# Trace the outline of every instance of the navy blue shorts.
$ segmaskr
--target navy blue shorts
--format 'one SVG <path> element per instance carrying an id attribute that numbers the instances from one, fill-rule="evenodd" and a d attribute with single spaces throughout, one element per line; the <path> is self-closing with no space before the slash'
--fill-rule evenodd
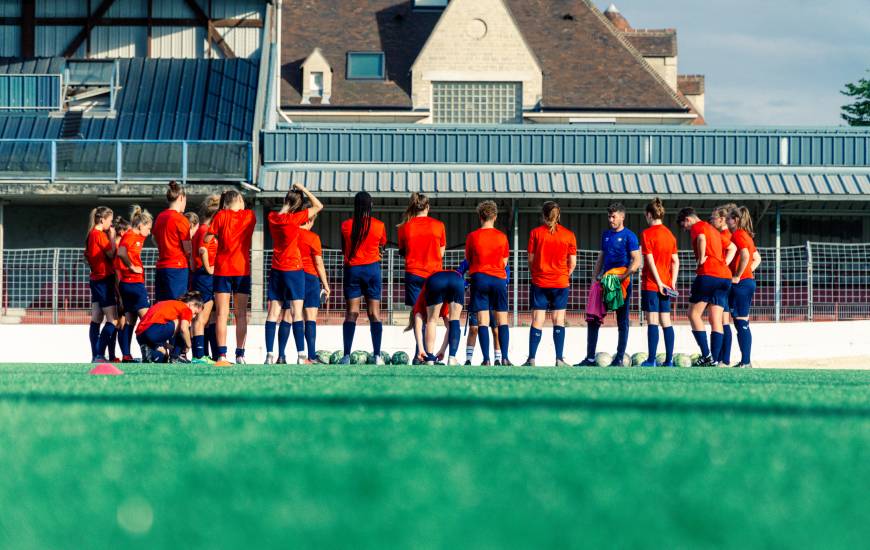
<path id="1" fill-rule="evenodd" d="M 213 287 L 214 293 L 246 294 L 251 295 L 251 275 L 237 276 L 223 276 L 213 275 Z"/>
<path id="2" fill-rule="evenodd" d="M 533 310 L 546 310 L 555 311 L 566 310 L 568 301 L 569 292 L 569 288 L 544 288 L 531 284 L 531 301 Z"/>
<path id="3" fill-rule="evenodd" d="M 282 303 L 282 309 L 288 309 L 291 307 L 291 302 L 297 300 L 304 300 L 305 296 L 305 279 L 303 270 L 285 271 L 272 269 L 269 278 L 269 283 L 267 291 L 267 297 L 269 301 L 278 301 Z"/>
<path id="4" fill-rule="evenodd" d="M 468 314 L 468 321 L 470 326 L 474 327 L 479 326 L 479 321 L 477 316 L 477 312 L 469 311 Z M 495 316 L 495 312 L 490 310 L 489 325 L 491 328 L 496 329 L 498 326 Z"/>
<path id="5" fill-rule="evenodd" d="M 426 278 L 406 272 L 404 281 L 405 283 L 405 305 L 413 307 L 416 303 L 420 292 L 426 280 Z"/>
<path id="6" fill-rule="evenodd" d="M 378 262 L 369 264 L 356 266 L 345 265 L 344 270 L 344 276 L 343 289 L 346 300 L 359 298 L 364 295 L 368 300 L 381 300 L 382 291 L 381 264 Z"/>
<path id="7" fill-rule="evenodd" d="M 754 279 L 743 279 L 737 284 L 732 284 L 729 295 L 729 307 L 734 317 L 748 317 L 756 288 L 756 283 Z"/>
<path id="8" fill-rule="evenodd" d="M 731 285 L 731 280 L 726 278 L 718 278 L 705 275 L 703 276 L 696 276 L 692 284 L 689 302 L 694 303 L 703 302 L 728 309 L 728 298 Z"/>
<path id="9" fill-rule="evenodd" d="M 321 304 L 321 287 L 320 280 L 318 276 L 305 273 L 304 278 L 305 291 L 303 308 L 320 308 Z"/>
<path id="10" fill-rule="evenodd" d="M 176 326 L 174 322 L 171 321 L 164 324 L 158 324 L 152 325 L 142 333 L 137 335 L 137 340 L 140 345 L 146 345 L 153 348 L 163 346 L 174 338 Z"/>
<path id="11" fill-rule="evenodd" d="M 159 268 L 155 270 L 155 298 L 156 302 L 176 299 L 187 293 L 190 273 L 188 268 Z"/>
<path id="12" fill-rule="evenodd" d="M 643 312 L 662 313 L 671 313 L 671 302 L 670 297 L 661 294 L 657 291 L 646 290 L 642 290 L 641 295 L 641 308 Z"/>
<path id="13" fill-rule="evenodd" d="M 453 303 L 464 304 L 464 294 L 465 294 L 463 277 L 454 271 L 445 271 L 432 274 L 426 281 L 426 289 L 425 300 L 426 306 L 439 305 L 446 303 Z"/>
<path id="14" fill-rule="evenodd" d="M 91 304 L 96 303 L 102 308 L 111 307 L 116 305 L 115 284 L 115 279 L 114 275 L 110 275 L 100 280 L 90 280 L 89 283 L 91 294 Z"/>
<path id="15" fill-rule="evenodd" d="M 214 280 L 213 275 L 208 273 L 205 268 L 201 268 L 194 272 L 192 281 L 191 290 L 198 291 L 202 296 L 203 303 L 213 301 L 214 295 Z"/>
<path id="16" fill-rule="evenodd" d="M 508 312 L 507 284 L 506 279 L 499 278 L 481 273 L 475 273 L 471 275 L 471 289 L 470 310 L 477 311 L 492 310 L 498 312 Z"/>
<path id="17" fill-rule="evenodd" d="M 146 287 L 144 283 L 126 283 L 122 282 L 119 286 L 121 301 L 123 305 L 125 312 L 130 313 L 138 313 L 139 310 L 149 308 L 150 306 Z"/>

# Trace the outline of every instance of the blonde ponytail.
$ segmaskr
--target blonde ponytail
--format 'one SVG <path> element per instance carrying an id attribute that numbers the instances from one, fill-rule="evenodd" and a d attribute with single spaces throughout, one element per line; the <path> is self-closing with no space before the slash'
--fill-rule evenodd
<path id="1" fill-rule="evenodd" d="M 550 233 L 554 234 L 560 221 L 561 210 L 559 205 L 554 201 L 548 201 L 543 204 L 541 218 L 542 216 L 542 223 L 548 227 Z"/>
<path id="2" fill-rule="evenodd" d="M 134 205 L 131 207 L 130 222 L 131 227 L 135 229 L 143 225 L 150 225 L 153 221 L 152 215 L 146 210 L 145 210 L 138 205 Z"/>

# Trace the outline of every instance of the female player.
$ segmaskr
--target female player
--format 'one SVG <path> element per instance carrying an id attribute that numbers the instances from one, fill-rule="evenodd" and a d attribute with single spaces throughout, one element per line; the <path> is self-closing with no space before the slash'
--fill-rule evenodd
<path id="1" fill-rule="evenodd" d="M 141 254 L 144 243 L 151 232 L 153 221 L 152 214 L 138 206 L 133 206 L 131 210 L 130 223 L 131 227 L 122 238 L 118 250 L 118 256 L 121 260 L 119 289 L 126 320 L 125 326 L 120 338 L 121 350 L 125 361 L 132 360 L 131 351 L 132 338 L 137 321 L 143 319 L 149 308 L 150 304 L 145 283 L 145 277 Z"/>
<path id="2" fill-rule="evenodd" d="M 722 328 L 722 314 L 727 304 L 728 295 L 731 285 L 731 273 L 723 258 L 720 232 L 708 223 L 700 220 L 693 208 L 684 208 L 678 214 L 678 224 L 691 235 L 692 244 L 697 262 L 696 276 L 691 289 L 689 316 L 692 331 L 701 351 L 701 356 L 693 366 L 704 367 L 715 366 L 718 355 L 721 351 L 723 337 Z M 704 328 L 703 314 L 709 303 L 710 308 L 708 314 L 711 327 L 710 343 L 708 348 L 707 336 Z"/>
<path id="3" fill-rule="evenodd" d="M 437 355 L 434 351 L 438 317 L 444 318 L 447 325 L 446 341 L 449 347 L 448 364 L 455 366 L 460 365 L 455 355 L 458 351 L 461 336 L 460 321 L 464 300 L 464 283 L 462 275 L 455 271 L 438 271 L 426 279 L 416 302 L 406 331 L 413 327 L 418 350 L 418 359 L 432 366 L 437 360 Z"/>
<path id="4" fill-rule="evenodd" d="M 661 326 L 665 344 L 665 359 L 662 366 L 673 366 L 674 332 L 671 320 L 671 304 L 669 290 L 674 290 L 678 276 L 680 264 L 676 239 L 672 232 L 662 223 L 665 212 L 661 199 L 657 197 L 646 206 L 645 215 L 649 227 L 641 233 L 641 245 L 644 262 L 642 278 L 641 307 L 646 314 L 648 342 L 648 358 L 641 366 L 656 367 L 656 358 L 659 335 L 659 326 Z"/>
<path id="5" fill-rule="evenodd" d="M 305 322 L 305 336 L 308 359 L 312 363 L 317 361 L 316 345 L 317 317 L 322 298 L 328 299 L 331 292 L 322 256 L 322 247 L 320 237 L 311 230 L 317 216 L 312 216 L 301 228 L 298 240 L 305 280 L 304 316 Z M 283 322 L 279 330 L 279 351 L 283 340 L 284 347 L 290 334 Z"/>
<path id="6" fill-rule="evenodd" d="M 231 298 L 234 308 L 234 317 L 236 328 L 236 344 L 235 357 L 238 364 L 247 363 L 244 356 L 247 331 L 247 309 L 251 288 L 251 275 L 250 258 L 252 237 L 257 218 L 253 211 L 245 208 L 244 198 L 239 191 L 232 189 L 222 192 L 219 204 L 219 210 L 213 217 L 203 241 L 206 245 L 217 239 L 213 281 L 214 298 L 217 318 L 216 323 L 217 359 L 218 363 L 226 363 L 227 345 L 227 326 L 229 317 Z"/>
<path id="7" fill-rule="evenodd" d="M 543 204 L 541 213 L 542 225 L 532 230 L 529 238 L 528 251 L 528 261 L 531 273 L 531 298 L 533 313 L 532 324 L 529 335 L 529 356 L 524 366 L 534 366 L 536 353 L 542 337 L 542 330 L 547 311 L 552 311 L 553 329 L 553 337 L 556 354 L 555 366 L 569 366 L 563 357 L 565 334 L 565 320 L 571 275 L 576 268 L 577 258 L 577 247 L 575 234 L 560 224 L 561 209 L 555 201 L 548 201 Z"/>
<path id="8" fill-rule="evenodd" d="M 169 349 L 177 343 L 187 348 L 191 348 L 190 335 L 190 326 L 192 321 L 202 310 L 202 300 L 197 292 L 191 291 L 175 300 L 162 301 L 155 304 L 150 308 L 136 329 L 137 340 L 141 346 L 143 362 L 160 363 L 167 362 L 169 358 Z M 179 355 L 178 362 L 190 362 Z"/>
<path id="9" fill-rule="evenodd" d="M 379 317 L 382 286 L 381 269 L 381 249 L 386 243 L 386 231 L 383 222 L 372 217 L 372 198 L 369 193 L 362 191 L 355 195 L 353 217 L 344 221 L 341 226 L 342 240 L 342 248 L 344 256 L 344 276 L 343 287 L 346 304 L 346 313 L 343 330 L 344 355 L 339 363 L 349 364 L 356 323 L 360 310 L 361 296 L 365 296 L 376 364 L 384 364 L 380 354 L 383 327 Z"/>
<path id="10" fill-rule="evenodd" d="M 116 325 L 116 330 L 109 343 L 108 350 L 108 356 L 109 362 L 117 362 L 117 357 L 115 352 L 118 336 L 123 332 L 126 322 L 123 308 L 120 297 L 119 283 L 121 279 L 120 270 L 123 265 L 117 253 L 113 259 L 116 289 L 115 294 L 116 305 L 118 312 L 118 319 Z M 129 229 L 129 221 L 120 216 L 113 219 L 113 226 L 116 232 L 115 243 L 117 249 L 123 236 Z M 124 359 L 122 354 L 122 362 L 131 362 L 132 358 L 128 361 Z"/>
<path id="11" fill-rule="evenodd" d="M 265 332 L 267 354 L 265 364 L 275 364 L 273 349 L 277 323 L 284 310 L 289 310 L 292 329 L 297 351 L 297 364 L 304 364 L 308 362 L 305 352 L 304 326 L 303 315 L 305 292 L 305 280 L 298 240 L 301 225 L 307 223 L 312 216 L 316 216 L 324 206 L 313 194 L 300 184 L 296 182 L 286 194 L 281 211 L 269 213 L 268 218 L 274 249 L 269 280 L 268 295 L 269 302 Z M 287 364 L 282 347 L 278 359 L 278 364 Z M 282 329 L 286 330 L 286 316 L 282 323 Z M 310 206 L 306 206 L 306 199 L 310 202 Z"/>
<path id="12" fill-rule="evenodd" d="M 731 210 L 738 206 L 733 203 L 728 203 L 724 205 L 716 207 L 711 214 L 710 222 L 713 227 L 720 231 L 722 241 L 723 255 L 726 265 L 730 266 L 736 253 L 736 248 L 732 240 L 732 235 L 727 223 L 727 219 Z M 723 314 L 723 343 L 722 350 L 719 357 L 714 357 L 719 366 L 730 366 L 730 354 L 732 346 L 731 315 L 727 307 Z"/>
<path id="13" fill-rule="evenodd" d="M 738 342 L 741 352 L 741 361 L 735 367 L 751 368 L 751 360 L 752 336 L 749 326 L 749 313 L 756 288 L 754 277 L 754 272 L 761 263 L 761 257 L 756 248 L 753 240 L 754 236 L 752 220 L 749 211 L 746 207 L 740 206 L 731 210 L 727 218 L 729 226 L 733 232 L 732 241 L 736 246 L 737 252 L 731 265 L 733 274 L 732 283 L 729 299 L 729 304 L 734 316 Z"/>
<path id="14" fill-rule="evenodd" d="M 158 249 L 158 257 L 155 274 L 155 300 L 160 301 L 174 299 L 185 293 L 188 289 L 189 269 L 192 247 L 191 242 L 190 223 L 183 213 L 186 207 L 186 193 L 179 183 L 170 180 L 166 194 L 168 207 L 158 215 L 153 224 L 153 237 Z"/>
<path id="15" fill-rule="evenodd" d="M 218 349 L 216 338 L 215 322 L 213 277 L 215 260 L 218 244 L 215 239 L 206 244 L 203 239 L 208 232 L 212 220 L 219 208 L 220 195 L 214 194 L 206 197 L 201 205 L 199 216 L 201 222 L 192 238 L 192 244 L 194 252 L 194 271 L 192 279 L 192 290 L 199 292 L 203 302 L 203 308 L 201 314 L 197 316 L 193 323 L 193 363 L 211 364 L 215 361 L 209 355 L 206 347 L 210 348 L 211 354 L 217 357 Z"/>
<path id="16" fill-rule="evenodd" d="M 498 324 L 498 337 L 502 353 L 502 365 L 511 366 L 508 355 L 509 345 L 509 327 L 507 323 L 508 300 L 505 268 L 508 261 L 510 250 L 506 235 L 494 227 L 498 212 L 496 202 L 487 200 L 480 203 L 477 208 L 481 228 L 469 234 L 466 241 L 465 256 L 469 263 L 469 271 L 471 275 L 471 291 L 470 310 L 476 312 L 479 325 L 478 335 L 483 353 L 483 365 L 489 365 L 489 323 L 490 309 L 495 311 Z"/>
<path id="17" fill-rule="evenodd" d="M 116 330 L 117 312 L 115 294 L 115 284 L 113 260 L 116 253 L 116 237 L 113 225 L 113 212 L 109 207 L 102 206 L 93 209 L 90 213 L 88 230 L 84 255 L 90 267 L 91 315 L 89 334 L 92 361 L 97 362 L 105 361 L 105 354 L 109 343 Z M 99 327 L 105 319 L 102 329 Z"/>

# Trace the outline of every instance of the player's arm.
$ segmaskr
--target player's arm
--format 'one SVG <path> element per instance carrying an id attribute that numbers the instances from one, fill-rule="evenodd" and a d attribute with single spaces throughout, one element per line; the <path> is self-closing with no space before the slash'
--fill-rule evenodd
<path id="1" fill-rule="evenodd" d="M 576 253 L 568 255 L 568 274 L 569 280 L 574 272 L 576 268 L 577 264 L 577 257 Z"/>
<path id="2" fill-rule="evenodd" d="M 649 271 L 657 285 L 659 293 L 663 294 L 664 288 L 668 285 L 665 285 L 661 278 L 654 260 L 653 254 L 649 253 L 644 256 L 645 263 L 644 264 L 644 269 Z"/>
<path id="3" fill-rule="evenodd" d="M 631 258 L 631 262 L 628 269 L 624 274 L 620 276 L 620 280 L 624 280 L 627 278 L 631 277 L 631 275 L 638 271 L 642 264 L 642 260 L 641 253 L 639 249 L 635 250 L 632 250 L 630 254 Z"/>
<path id="4" fill-rule="evenodd" d="M 733 275 L 732 280 L 733 283 L 739 283 L 741 275 L 743 274 L 747 267 L 750 263 L 751 257 L 748 249 L 744 248 L 739 251 L 739 258 L 737 268 Z"/>
<path id="5" fill-rule="evenodd" d="M 318 255 L 313 257 L 316 272 L 320 281 L 325 292 L 327 297 L 331 294 L 331 292 L 322 256 Z"/>
<path id="6" fill-rule="evenodd" d="M 310 219 L 317 215 L 324 207 L 323 203 L 312 193 L 300 183 L 294 183 L 293 187 L 303 193 L 303 194 L 311 203 L 311 205 L 308 209 L 308 217 Z"/>
<path id="7" fill-rule="evenodd" d="M 762 260 L 760 253 L 756 250 L 753 255 L 752 257 L 751 272 L 752 270 L 753 274 L 760 264 L 761 264 Z"/>
<path id="8" fill-rule="evenodd" d="M 731 242 L 725 251 L 725 264 L 730 265 L 734 258 L 737 253 L 737 247 L 735 243 Z M 740 273 L 740 271 L 737 272 Z"/>
<path id="9" fill-rule="evenodd" d="M 191 322 L 186 319 L 181 319 L 179 325 L 179 332 L 181 336 L 184 343 L 185 349 L 191 349 L 192 347 L 190 335 L 190 330 Z"/>
<path id="10" fill-rule="evenodd" d="M 674 253 L 671 258 L 671 262 L 672 268 L 671 267 L 672 278 L 672 282 L 671 287 L 675 289 L 678 278 L 680 266 L 680 261 L 678 253 Z"/>
<path id="11" fill-rule="evenodd" d="M 104 252 L 107 257 L 111 259 L 115 257 L 117 251 L 116 232 L 114 227 L 110 227 L 108 230 L 108 245 L 104 248 Z"/>
<path id="12" fill-rule="evenodd" d="M 599 251 L 594 265 L 593 272 L 592 280 L 595 281 L 599 279 L 600 277 L 603 261 L 603 252 Z"/>
<path id="13" fill-rule="evenodd" d="M 143 272 L 142 268 L 134 265 L 129 257 L 128 252 L 126 246 L 121 246 L 118 250 L 118 256 L 121 260 L 124 265 L 134 273 L 138 274 Z"/>
<path id="14" fill-rule="evenodd" d="M 446 354 L 449 343 L 449 326 L 446 326 L 448 329 L 445 333 L 442 344 L 439 350 L 436 355 L 439 360 L 443 360 Z M 448 325 L 448 321 L 445 319 L 444 321 L 445 325 Z M 437 326 L 436 324 L 432 326 Z"/>
<path id="15" fill-rule="evenodd" d="M 707 258 L 706 253 L 706 236 L 701 232 L 697 237 L 694 244 L 696 258 L 697 258 L 699 266 L 704 264 Z"/>
<path id="16" fill-rule="evenodd" d="M 209 256 L 208 251 L 206 247 L 200 247 L 198 250 L 198 255 L 199 253 L 204 268 L 208 274 L 212 275 L 214 271 L 214 266 L 211 265 L 209 261 Z"/>

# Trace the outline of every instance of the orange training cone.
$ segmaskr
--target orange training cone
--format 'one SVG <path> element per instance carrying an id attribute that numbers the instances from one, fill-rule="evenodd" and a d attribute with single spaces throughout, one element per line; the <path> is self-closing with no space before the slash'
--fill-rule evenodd
<path id="1" fill-rule="evenodd" d="M 110 375 L 108 376 L 122 375 L 125 373 L 113 365 L 109 363 L 103 363 L 97 365 L 90 370 L 88 374 L 95 375 Z"/>

